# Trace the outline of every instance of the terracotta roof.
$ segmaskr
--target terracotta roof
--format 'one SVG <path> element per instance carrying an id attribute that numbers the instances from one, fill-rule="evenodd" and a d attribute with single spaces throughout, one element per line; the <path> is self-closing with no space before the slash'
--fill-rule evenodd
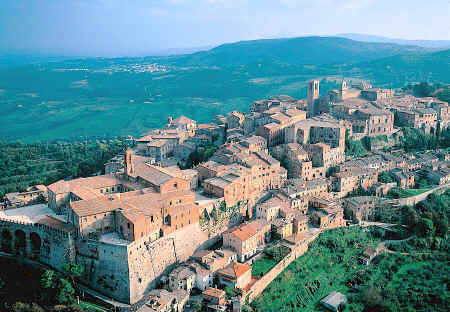
<path id="1" fill-rule="evenodd" d="M 209 287 L 203 291 L 202 294 L 207 296 L 219 298 L 225 296 L 225 291 L 215 288 Z"/>
<path id="2" fill-rule="evenodd" d="M 161 169 L 156 166 L 154 166 L 147 164 L 141 159 L 137 159 L 133 161 L 134 169 L 131 175 L 138 176 L 154 185 L 158 186 L 164 184 L 175 177 Z"/>
<path id="3" fill-rule="evenodd" d="M 226 277 L 233 280 L 236 280 L 241 276 L 250 270 L 251 272 L 252 267 L 249 265 L 244 264 L 235 262 L 232 262 L 224 268 L 220 270 L 217 271 L 217 273 Z"/>
<path id="4" fill-rule="evenodd" d="M 191 256 L 194 258 L 202 258 L 211 254 L 215 252 L 212 250 L 200 250 L 196 252 Z"/>
<path id="5" fill-rule="evenodd" d="M 242 241 L 244 241 L 252 237 L 258 233 L 263 227 L 263 224 L 259 221 L 253 221 L 249 223 L 245 223 L 237 227 L 233 228 L 229 230 L 224 233 L 230 233 L 232 234 Z"/>
<path id="6" fill-rule="evenodd" d="M 70 224 L 62 221 L 52 216 L 48 215 L 45 216 L 36 223 L 42 224 L 54 229 L 66 232 L 72 232 L 74 231 L 74 227 Z"/>
<path id="7" fill-rule="evenodd" d="M 161 208 L 164 202 L 173 198 L 189 194 L 192 192 L 188 191 L 175 191 L 167 194 L 153 193 L 148 193 L 143 195 L 121 198 L 121 193 L 97 198 L 89 200 L 82 200 L 74 202 L 70 204 L 73 211 L 79 216 L 85 216 L 114 211 L 120 208 L 124 210 L 127 209 L 139 209 L 142 215 L 153 214 Z"/>
<path id="8" fill-rule="evenodd" d="M 67 193 L 72 191 L 73 189 L 81 187 L 86 187 L 94 189 L 98 189 L 103 187 L 107 187 L 116 185 L 121 184 L 120 180 L 113 175 L 103 175 L 101 176 L 97 176 L 85 178 L 80 178 L 68 181 L 62 180 L 56 182 L 48 186 L 49 190 L 56 194 Z"/>
<path id="9" fill-rule="evenodd" d="M 285 114 L 291 117 L 295 116 L 304 115 L 306 118 L 306 112 L 304 111 L 293 108 L 292 108 L 285 110 Z"/>
<path id="10" fill-rule="evenodd" d="M 370 258 L 374 257 L 375 255 L 376 257 L 376 253 L 375 250 L 374 250 L 370 248 L 366 250 L 365 250 L 363 254 L 369 257 Z"/>
<path id="11" fill-rule="evenodd" d="M 289 120 L 290 119 L 288 115 L 287 117 L 286 115 L 282 113 L 278 113 L 273 115 L 270 117 L 274 120 L 279 121 L 277 122 L 283 123 Z"/>
<path id="12" fill-rule="evenodd" d="M 81 186 L 81 187 L 74 188 L 71 192 L 78 197 L 83 200 L 97 198 L 103 195 L 99 192 L 97 192 L 92 189 L 87 187 Z"/>
<path id="13" fill-rule="evenodd" d="M 168 141 L 165 139 L 155 139 L 157 140 L 153 140 L 148 143 L 147 142 L 147 146 L 152 147 L 160 147 L 167 143 Z"/>
<path id="14" fill-rule="evenodd" d="M 180 116 L 180 117 L 172 121 L 172 123 L 179 124 L 187 124 L 195 122 L 195 121 L 185 116 Z"/>
<path id="15" fill-rule="evenodd" d="M 230 184 L 231 182 L 227 180 L 222 178 L 223 177 L 212 177 L 214 178 L 210 178 L 204 181 L 204 183 L 212 185 L 220 188 L 224 188 Z"/>
<path id="16" fill-rule="evenodd" d="M 265 125 L 262 127 L 269 129 L 274 129 L 279 127 L 281 125 L 274 123 L 270 123 Z"/>

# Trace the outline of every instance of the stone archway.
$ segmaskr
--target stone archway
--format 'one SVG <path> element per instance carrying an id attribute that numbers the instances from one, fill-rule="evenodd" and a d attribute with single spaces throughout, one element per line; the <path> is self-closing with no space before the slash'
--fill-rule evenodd
<path id="1" fill-rule="evenodd" d="M 15 248 L 16 254 L 26 256 L 26 235 L 24 231 L 22 230 L 16 230 L 15 233 Z"/>
<path id="2" fill-rule="evenodd" d="M 40 257 L 41 251 L 42 241 L 40 237 L 37 233 L 33 232 L 30 234 L 31 248 L 31 258 L 35 259 L 39 259 Z"/>
<path id="3" fill-rule="evenodd" d="M 9 253 L 12 251 L 11 246 L 12 240 L 12 236 L 9 230 L 4 228 L 1 234 L 1 251 L 7 252 Z"/>

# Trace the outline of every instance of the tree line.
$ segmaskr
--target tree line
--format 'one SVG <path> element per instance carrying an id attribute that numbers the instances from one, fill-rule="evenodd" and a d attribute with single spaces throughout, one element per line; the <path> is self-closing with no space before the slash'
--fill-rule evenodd
<path id="1" fill-rule="evenodd" d="M 0 142 L 0 202 L 6 193 L 24 191 L 30 186 L 40 184 L 48 185 L 61 179 L 68 178 L 86 177 L 98 173 L 104 173 L 104 164 L 114 156 L 124 150 L 125 146 L 125 139 L 115 139 L 111 140 L 96 140 L 80 142 L 54 142 L 25 144 L 20 142 Z"/>

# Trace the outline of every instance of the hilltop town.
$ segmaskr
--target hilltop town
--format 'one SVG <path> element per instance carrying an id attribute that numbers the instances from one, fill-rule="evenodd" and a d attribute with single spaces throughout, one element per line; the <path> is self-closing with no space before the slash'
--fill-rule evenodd
<path id="1" fill-rule="evenodd" d="M 7 194 L 1 216 L 1 251 L 42 262 L 60 271 L 65 263 L 79 263 L 85 268 L 80 280 L 94 291 L 111 300 L 127 304 L 138 312 L 191 310 L 190 297 L 201 295 L 203 308 L 212 311 L 237 311 L 253 300 L 294 260 L 307 252 L 309 244 L 323 231 L 365 222 L 395 223 L 400 207 L 414 205 L 431 193 L 445 191 L 450 184 L 450 151 L 434 150 L 407 154 L 399 147 L 404 135 L 400 125 L 416 129 L 427 134 L 448 130 L 450 123 L 450 105 L 433 97 L 419 98 L 398 90 L 376 88 L 365 82 L 352 83 L 343 79 L 339 88 L 321 97 L 319 80 L 309 82 L 308 99 L 296 99 L 284 95 L 252 102 L 248 113 L 233 111 L 224 116 L 219 114 L 210 123 L 200 124 L 185 116 L 169 117 L 166 127 L 152 130 L 139 138 L 129 138 L 128 148 L 105 164 L 105 174 L 84 178 L 62 180 L 46 186 L 37 184 L 24 192 Z M 277 264 L 263 276 L 252 274 L 253 265 L 264 253 L 276 255 Z M 346 152 L 346 146 L 361 144 L 370 144 L 370 151 L 363 157 Z M 368 264 L 377 250 L 362 255 L 362 261 Z M 336 298 L 343 294 L 333 293 L 329 298 Z"/>

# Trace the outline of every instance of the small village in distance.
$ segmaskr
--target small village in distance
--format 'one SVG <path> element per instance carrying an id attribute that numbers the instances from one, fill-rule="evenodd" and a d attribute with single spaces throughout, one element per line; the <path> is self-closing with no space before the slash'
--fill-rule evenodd
<path id="1" fill-rule="evenodd" d="M 343 79 L 338 89 L 319 97 L 319 80 L 309 81 L 307 100 L 282 95 L 252 102 L 248 113 L 233 111 L 216 117 L 209 123 L 200 124 L 185 116 L 169 117 L 166 127 L 150 131 L 141 137 L 128 139 L 128 148 L 105 164 L 105 174 L 84 178 L 62 180 L 49 185 L 36 185 L 23 192 L 6 194 L 0 215 L 1 251 L 13 256 L 44 264 L 60 271 L 66 263 L 81 264 L 84 269 L 80 281 L 92 295 L 124 311 L 161 312 L 194 310 L 194 301 L 207 311 L 242 311 L 293 261 L 307 252 L 310 244 L 323 232 L 334 228 L 371 225 L 386 228 L 393 225 L 401 207 L 415 205 L 432 193 L 446 192 L 450 184 L 450 151 L 432 150 L 409 154 L 397 147 L 403 136 L 402 129 L 397 123 L 429 134 L 448 129 L 450 122 L 450 106 L 434 97 L 418 98 L 402 90 L 375 88 L 365 81 L 355 83 Z M 334 290 L 320 301 L 325 308 L 336 312 L 347 300 L 344 294 Z M 385 247 L 381 244 L 365 250 L 356 261 L 367 266 Z M 254 274 L 254 266 L 264 257 L 272 257 L 276 263 L 264 274 Z M 370 152 L 362 157 L 346 152 L 346 146 L 361 144 L 370 144 Z M 431 187 L 422 190 L 414 187 L 424 179 Z M 388 196 L 393 192 L 411 196 Z"/>

